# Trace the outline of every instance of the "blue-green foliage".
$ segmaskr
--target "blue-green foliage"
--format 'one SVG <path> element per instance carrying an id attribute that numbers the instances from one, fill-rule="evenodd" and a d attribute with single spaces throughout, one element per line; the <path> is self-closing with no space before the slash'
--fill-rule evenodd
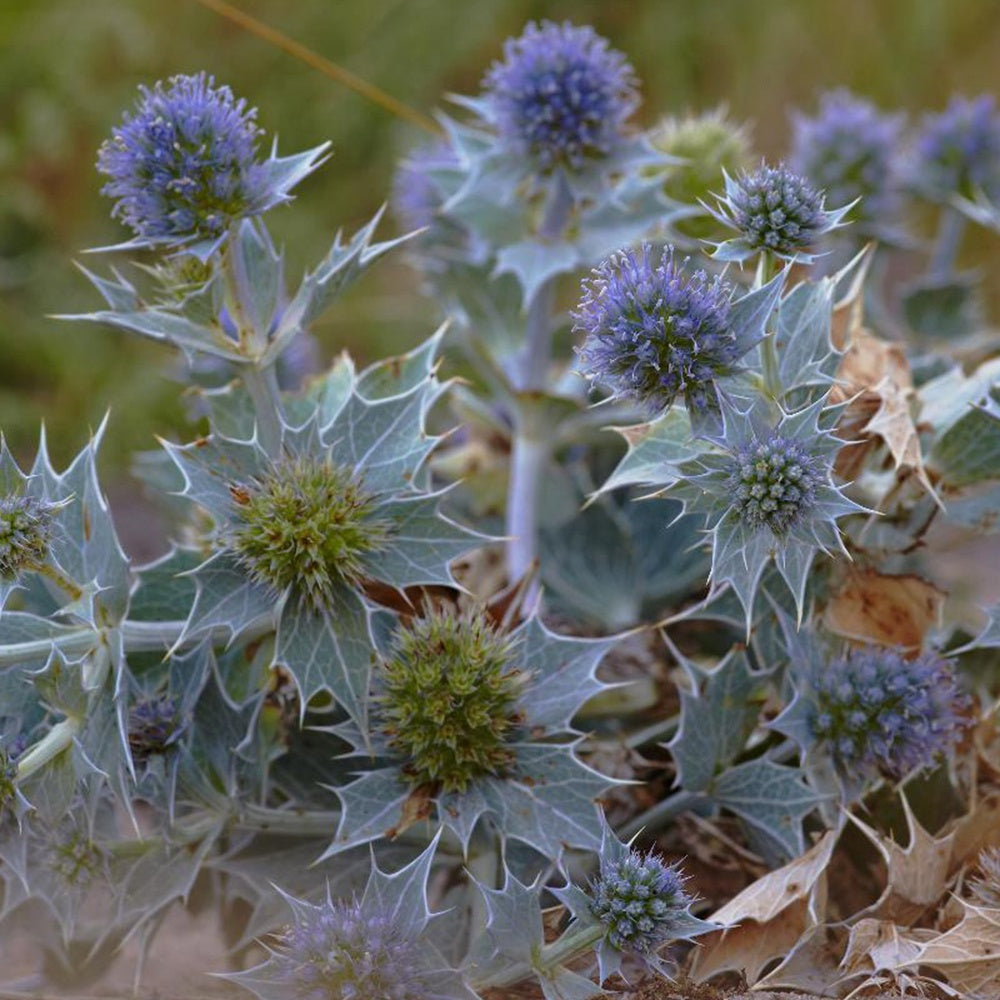
<path id="1" fill-rule="evenodd" d="M 851 216 L 901 238 L 906 208 L 898 173 L 902 123 L 842 94 L 825 100 L 818 120 L 799 119 L 796 165 L 713 177 L 717 208 L 672 201 L 688 163 L 662 153 L 678 135 L 644 134 L 632 121 L 639 85 L 628 62 L 590 29 L 546 22 L 509 41 L 475 97 L 456 97 L 438 138 L 403 161 L 392 203 L 414 232 L 376 242 L 381 212 L 293 283 L 265 218 L 327 150 L 264 159 L 254 110 L 203 73 L 148 87 L 98 156 L 115 209 L 145 257 L 87 276 L 105 304 L 82 318 L 167 344 L 182 354 L 204 432 L 142 456 L 137 467 L 170 521 L 170 551 L 144 566 L 124 555 L 97 472 L 102 425 L 63 473 L 52 467 L 44 437 L 26 472 L 0 444 L 0 925 L 31 904 L 42 947 L 73 975 L 97 974 L 130 936 L 149 948 L 166 910 L 209 882 L 249 915 L 232 949 L 265 938 L 267 960 L 227 978 L 266 999 L 470 1000 L 534 977 L 547 1000 L 589 1000 L 614 973 L 669 972 L 715 924 L 697 917 L 696 885 L 632 833 L 650 839 L 682 811 L 720 828 L 760 865 L 802 856 L 811 835 L 900 783 L 958 760 L 992 678 L 963 676 L 1000 644 L 1000 611 L 967 622 L 968 602 L 914 613 L 895 591 L 941 593 L 935 521 L 958 533 L 996 534 L 1000 478 L 1000 361 L 969 305 L 973 279 L 953 271 L 964 218 L 996 227 L 994 113 L 988 102 L 957 104 L 927 124 L 916 146 L 924 196 L 947 206 L 929 271 L 895 315 L 866 278 L 888 249 L 855 251 L 842 230 Z M 412 351 L 358 370 L 346 354 L 311 379 L 293 378 L 315 320 L 382 256 L 403 244 L 447 322 Z M 710 253 L 692 247 L 700 223 L 738 231 Z M 637 754 L 670 792 L 637 799 Z M 908 321 L 922 338 L 920 357 L 886 338 Z M 460 378 L 439 374 L 459 358 Z"/>

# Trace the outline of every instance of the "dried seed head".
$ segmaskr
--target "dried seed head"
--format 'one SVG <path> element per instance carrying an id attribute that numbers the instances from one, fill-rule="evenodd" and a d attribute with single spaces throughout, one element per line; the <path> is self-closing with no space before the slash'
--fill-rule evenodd
<path id="1" fill-rule="evenodd" d="M 0 498 L 0 579 L 13 579 L 23 570 L 36 569 L 44 563 L 48 555 L 54 514 L 61 505 L 47 503 L 30 496 L 9 495 Z"/>

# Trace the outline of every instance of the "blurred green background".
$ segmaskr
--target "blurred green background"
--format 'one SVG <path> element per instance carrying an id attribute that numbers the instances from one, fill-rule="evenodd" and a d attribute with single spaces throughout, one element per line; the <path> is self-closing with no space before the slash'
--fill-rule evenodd
<path id="1" fill-rule="evenodd" d="M 171 359 L 167 349 L 93 326 L 58 322 L 47 314 L 96 309 L 98 297 L 71 264 L 83 248 L 119 241 L 126 234 L 112 222 L 93 166 L 96 148 L 134 99 L 136 84 L 205 68 L 260 108 L 260 122 L 290 152 L 332 139 L 335 157 L 300 188 L 298 202 L 268 217 L 289 252 L 292 275 L 323 252 L 338 226 L 354 229 L 386 199 L 396 159 L 422 137 L 419 131 L 190 0 L 0 0 L 0 423 L 17 455 L 30 460 L 44 418 L 54 456 L 63 461 L 79 448 L 110 405 L 113 418 L 103 461 L 113 475 L 125 469 L 130 451 L 151 446 L 151 436 L 180 426 L 179 386 L 166 377 Z M 780 157 L 787 145 L 789 108 L 811 107 L 822 90 L 844 84 L 890 108 L 940 109 L 952 91 L 975 93 L 995 87 L 1000 37 L 1000 4 L 982 0 L 577 0 L 237 0 L 242 8 L 421 110 L 430 111 L 447 91 L 473 92 L 504 39 L 533 17 L 590 22 L 631 58 L 645 86 L 641 122 L 650 125 L 663 115 L 727 102 L 735 118 L 751 120 L 758 151 Z M 432 329 L 434 306 L 420 300 L 416 281 L 402 262 L 382 263 L 317 329 L 327 357 L 345 346 L 363 361 L 413 344 Z"/>

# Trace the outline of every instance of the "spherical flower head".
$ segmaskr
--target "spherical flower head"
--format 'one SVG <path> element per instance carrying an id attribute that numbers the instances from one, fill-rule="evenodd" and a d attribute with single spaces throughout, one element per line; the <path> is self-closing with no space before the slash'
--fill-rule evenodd
<path id="1" fill-rule="evenodd" d="M 321 906 L 297 907 L 297 923 L 285 931 L 273 952 L 274 978 L 287 984 L 289 997 L 305 1000 L 430 1000 L 431 996 L 424 987 L 418 972 L 422 967 L 420 944 L 399 930 L 386 915 L 366 912 L 357 901 L 328 901 Z"/>
<path id="2" fill-rule="evenodd" d="M 663 191 L 671 200 L 686 205 L 695 205 L 709 198 L 710 194 L 719 187 L 723 172 L 737 173 L 749 164 L 750 142 L 747 129 L 729 119 L 725 109 L 719 108 L 702 114 L 667 118 L 650 132 L 650 144 L 666 154 L 685 162 L 656 170 L 664 175 Z M 679 220 L 676 224 L 680 232 L 692 238 L 704 238 L 716 232 L 717 226 L 705 216 Z"/>
<path id="3" fill-rule="evenodd" d="M 256 109 L 249 108 L 243 99 L 236 99 L 229 87 L 215 87 L 213 77 L 202 74 L 176 76 L 151 88 L 140 87 L 141 97 L 98 152 L 97 169 L 109 179 L 101 192 L 116 200 L 112 214 L 132 229 L 139 240 L 154 242 L 180 242 L 218 237 L 236 219 L 262 212 L 272 200 L 266 170 L 256 157 L 260 130 L 256 123 Z"/>
<path id="4" fill-rule="evenodd" d="M 600 874 L 591 884 L 591 911 L 606 926 L 606 941 L 618 950 L 649 954 L 675 937 L 678 923 L 692 901 L 684 889 L 684 879 L 676 867 L 667 865 L 653 853 L 642 855 L 635 851 L 631 851 L 623 858 L 602 862 Z"/>
<path id="5" fill-rule="evenodd" d="M 128 722 L 128 741 L 133 759 L 138 763 L 147 762 L 152 756 L 166 754 L 182 732 L 182 727 L 179 713 L 173 700 L 165 697 L 140 700 L 130 710 Z"/>
<path id="6" fill-rule="evenodd" d="M 977 861 L 977 873 L 970 879 L 969 888 L 972 900 L 976 905 L 988 908 L 1000 908 L 1000 848 L 991 847 L 983 850 L 979 855 Z"/>
<path id="7" fill-rule="evenodd" d="M 795 115 L 791 166 L 825 192 L 831 204 L 844 205 L 861 199 L 849 213 L 854 221 L 866 226 L 893 223 L 900 207 L 899 201 L 897 159 L 903 117 L 882 113 L 870 102 L 857 97 L 845 90 L 838 90 L 822 95 L 818 114 L 814 117 Z"/>
<path id="8" fill-rule="evenodd" d="M 825 479 L 825 470 L 819 461 L 811 455 L 804 445 L 775 432 L 764 440 L 753 439 L 739 446 L 731 464 L 730 483 L 734 511 L 743 522 L 752 527 L 766 527 L 777 535 L 782 535 L 815 505 L 816 488 Z"/>
<path id="9" fill-rule="evenodd" d="M 35 569 L 44 564 L 49 552 L 54 513 L 59 505 L 53 505 L 29 496 L 9 495 L 0 497 L 0 579 L 13 580 L 21 571 Z"/>
<path id="10" fill-rule="evenodd" d="M 384 666 L 381 706 L 382 728 L 392 747 L 408 761 L 403 774 L 415 785 L 431 784 L 446 792 L 464 792 L 473 781 L 486 776 L 502 774 L 514 758 L 504 739 L 516 723 L 516 701 L 525 676 L 512 666 L 514 648 L 510 640 L 478 612 L 468 615 L 432 612 L 397 632 L 392 652 Z"/>
<path id="11" fill-rule="evenodd" d="M 389 534 L 389 524 L 373 516 L 376 497 L 368 493 L 350 470 L 321 459 L 300 457 L 277 464 L 264 477 L 230 487 L 235 524 L 227 543 L 253 579 L 281 593 L 289 591 L 318 610 L 328 607 L 338 585 L 358 586 L 364 576 L 363 557 L 382 548 Z"/>
<path id="12" fill-rule="evenodd" d="M 431 175 L 434 170 L 458 167 L 458 160 L 450 144 L 442 139 L 419 147 L 401 162 L 394 176 L 391 199 L 392 208 L 402 223 L 411 230 L 420 229 L 431 225 L 442 204 L 442 192 Z"/>
<path id="13" fill-rule="evenodd" d="M 528 157 L 543 173 L 560 166 L 577 171 L 590 159 L 608 156 L 625 133 L 626 122 L 639 103 L 634 72 L 627 59 L 590 28 L 544 21 L 541 25 L 529 23 L 520 37 L 506 40 L 503 61 L 494 63 L 484 80 L 485 97 L 502 143 L 515 155 Z"/>
<path id="14" fill-rule="evenodd" d="M 926 116 L 916 141 L 913 184 L 924 196 L 937 201 L 948 201 L 955 193 L 971 199 L 980 190 L 992 201 L 1000 197 L 1000 113 L 992 96 L 985 94 L 973 99 L 955 96 L 943 112 Z"/>
<path id="15" fill-rule="evenodd" d="M 699 411 L 718 406 L 714 380 L 731 373 L 742 352 L 728 323 L 732 287 L 720 277 L 709 278 L 703 270 L 688 275 L 669 248 L 655 264 L 649 245 L 637 252 L 630 249 L 614 255 L 594 270 L 592 279 L 583 283 L 584 295 L 574 316 L 574 329 L 587 335 L 579 352 L 584 374 L 620 397 L 634 399 L 655 412 L 668 407 L 681 395 L 689 406 Z"/>
<path id="16" fill-rule="evenodd" d="M 727 212 L 727 222 L 736 229 L 751 250 L 770 252 L 780 256 L 793 257 L 801 251 L 808 251 L 828 228 L 823 196 L 805 179 L 782 164 L 774 168 L 763 163 L 759 168 L 732 181 L 723 205 Z"/>
<path id="17" fill-rule="evenodd" d="M 896 780 L 915 770 L 928 767 L 952 748 L 964 730 L 962 713 L 967 703 L 960 691 L 952 662 L 928 653 L 909 660 L 896 650 L 872 646 L 855 649 L 830 663 L 813 678 L 814 708 L 809 724 L 815 738 L 827 744 L 839 766 L 848 773 L 882 774 Z"/>

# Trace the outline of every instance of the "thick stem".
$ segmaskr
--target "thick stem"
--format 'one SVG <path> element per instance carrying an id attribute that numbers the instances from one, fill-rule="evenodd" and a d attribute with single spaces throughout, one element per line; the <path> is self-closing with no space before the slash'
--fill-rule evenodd
<path id="1" fill-rule="evenodd" d="M 279 457 L 282 442 L 283 410 L 279 386 L 273 366 L 262 368 L 249 364 L 243 367 L 242 376 L 243 382 L 253 403 L 256 419 L 258 440 L 265 452 L 273 459 Z"/>
<path id="2" fill-rule="evenodd" d="M 83 720 L 75 717 L 68 717 L 54 725 L 43 738 L 20 757 L 17 764 L 17 779 L 21 782 L 40 769 L 72 746 L 73 740 L 82 727 Z"/>
<path id="3" fill-rule="evenodd" d="M 659 830 L 668 822 L 689 809 L 703 798 L 701 794 L 684 790 L 676 792 L 632 819 L 621 828 L 618 835 L 627 840 L 643 830 Z"/>
<path id="4" fill-rule="evenodd" d="M 125 652 L 166 652 L 175 648 L 184 635 L 186 624 L 185 620 L 145 621 L 124 620 L 120 626 Z M 276 621 L 272 618 L 263 618 L 257 625 L 241 634 L 241 640 L 248 642 L 264 637 L 275 629 Z M 209 632 L 208 636 L 214 645 L 224 645 L 229 643 L 232 637 L 231 630 L 226 627 L 218 627 Z M 195 645 L 205 640 L 207 633 L 199 632 L 183 643 L 181 648 L 191 645 Z"/>
<path id="5" fill-rule="evenodd" d="M 538 514 L 541 482 L 549 461 L 549 443 L 515 431 L 511 460 L 506 519 L 508 577 L 512 582 L 520 579 L 531 570 L 537 556 L 538 544 Z"/>
<path id="6" fill-rule="evenodd" d="M 942 209 L 938 232 L 933 249 L 928 272 L 930 277 L 940 280 L 945 280 L 953 274 L 958 254 L 966 226 L 966 217 L 954 207 L 948 206 Z"/>
<path id="7" fill-rule="evenodd" d="M 521 355 L 517 377 L 517 389 L 524 391 L 534 391 L 546 389 L 548 370 L 551 360 L 554 330 L 553 313 L 555 294 L 555 280 L 549 279 L 537 291 L 531 303 L 526 319 L 524 350 Z"/>
<path id="8" fill-rule="evenodd" d="M 57 649 L 69 659 L 74 659 L 87 653 L 99 642 L 99 634 L 89 627 L 68 631 L 54 637 L 0 645 L 0 667 L 8 666 L 38 657 L 47 656 L 53 649 Z"/>

